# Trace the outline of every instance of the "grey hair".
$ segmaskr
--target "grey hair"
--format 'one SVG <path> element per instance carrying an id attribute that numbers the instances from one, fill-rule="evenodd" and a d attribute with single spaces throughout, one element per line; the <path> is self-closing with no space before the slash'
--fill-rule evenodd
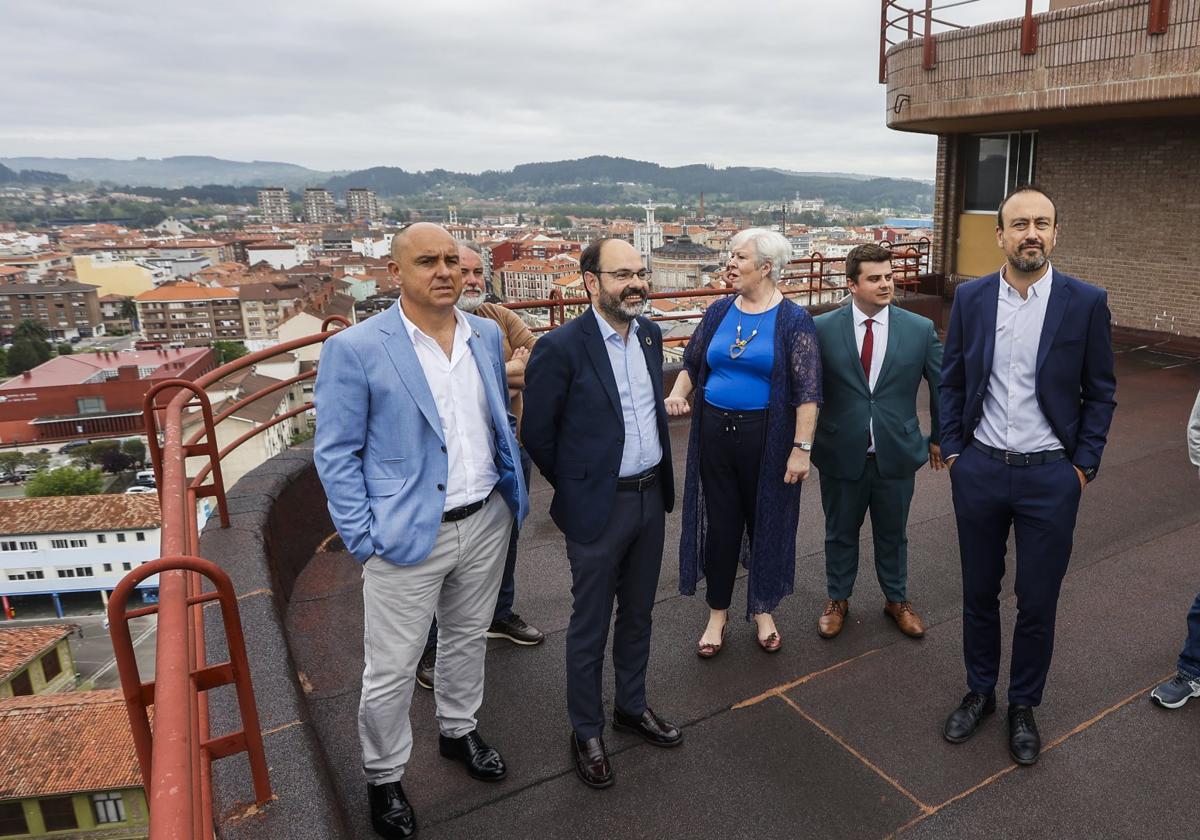
<path id="1" fill-rule="evenodd" d="M 747 244 L 753 244 L 756 254 L 757 265 L 761 265 L 765 261 L 771 261 L 770 279 L 776 283 L 780 280 L 784 266 L 790 261 L 792 253 L 791 243 L 781 234 L 775 231 L 761 228 L 748 228 L 737 233 L 730 241 L 730 251 L 735 250 Z"/>
<path id="2" fill-rule="evenodd" d="M 459 240 L 458 244 L 482 256 L 482 249 L 478 242 L 469 238 L 468 240 Z"/>

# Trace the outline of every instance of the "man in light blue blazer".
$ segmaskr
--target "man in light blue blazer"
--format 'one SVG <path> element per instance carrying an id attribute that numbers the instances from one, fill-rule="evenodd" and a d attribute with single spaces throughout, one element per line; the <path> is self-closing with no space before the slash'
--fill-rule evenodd
<path id="1" fill-rule="evenodd" d="M 477 733 L 475 715 L 483 699 L 485 639 L 501 578 L 510 531 L 528 512 L 528 497 L 519 462 L 514 419 L 509 412 L 501 334 L 495 323 L 455 309 L 462 285 L 457 243 L 442 227 L 416 223 L 394 237 L 388 270 L 401 287 L 401 297 L 391 309 L 330 338 L 323 347 L 315 393 L 317 416 L 315 459 L 333 521 L 349 552 L 363 565 L 365 667 L 358 720 L 373 828 L 384 838 L 409 838 L 416 832 L 416 821 L 400 782 L 413 745 L 409 715 L 416 666 L 434 613 L 440 621 L 435 689 L 441 755 L 464 763 L 471 777 L 495 782 L 507 775 L 504 761 Z"/>

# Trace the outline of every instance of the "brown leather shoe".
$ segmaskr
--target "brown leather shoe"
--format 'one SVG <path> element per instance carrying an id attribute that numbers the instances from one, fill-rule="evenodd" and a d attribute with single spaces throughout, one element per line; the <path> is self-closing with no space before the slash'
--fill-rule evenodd
<path id="1" fill-rule="evenodd" d="M 818 633 L 822 638 L 831 639 L 837 636 L 843 628 L 845 617 L 848 612 L 848 599 L 836 600 L 830 599 L 827 604 L 822 615 L 818 621 Z"/>
<path id="2" fill-rule="evenodd" d="M 922 619 L 915 611 L 909 601 L 901 602 L 885 602 L 884 612 L 892 618 L 903 633 L 912 638 L 920 638 L 924 636 L 926 631 Z"/>

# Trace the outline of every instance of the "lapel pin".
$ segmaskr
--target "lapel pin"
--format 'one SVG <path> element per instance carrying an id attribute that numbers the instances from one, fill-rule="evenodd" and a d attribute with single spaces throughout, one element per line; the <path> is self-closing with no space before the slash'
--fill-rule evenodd
<path id="1" fill-rule="evenodd" d="M 479 338 L 481 337 L 480 333 L 476 330 L 473 330 L 473 333 L 474 337 Z"/>
<path id="2" fill-rule="evenodd" d="M 651 346 L 652 342 L 650 336 L 645 336 L 644 341 L 647 346 Z"/>

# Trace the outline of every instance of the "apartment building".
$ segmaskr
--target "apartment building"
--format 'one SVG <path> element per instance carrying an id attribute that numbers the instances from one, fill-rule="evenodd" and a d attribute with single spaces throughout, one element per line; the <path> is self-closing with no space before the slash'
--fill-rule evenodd
<path id="1" fill-rule="evenodd" d="M 547 259 L 528 259 L 516 260 L 503 264 L 498 272 L 502 290 L 502 297 L 508 301 L 529 300 L 537 300 L 549 298 L 556 281 L 579 272 L 579 260 L 564 253 Z"/>
<path id="2" fill-rule="evenodd" d="M 289 225 L 293 220 L 291 210 L 289 192 L 284 188 L 265 188 L 258 191 L 259 214 L 265 224 Z"/>
<path id="3" fill-rule="evenodd" d="M 333 224 L 337 218 L 335 202 L 332 193 L 322 188 L 306 188 L 304 192 L 304 221 L 311 224 Z"/>
<path id="4" fill-rule="evenodd" d="M 347 216 L 353 221 L 377 221 L 380 217 L 380 208 L 375 191 L 363 188 L 350 188 L 346 192 Z"/>
<path id="5" fill-rule="evenodd" d="M 79 283 L 64 283 L 57 285 L 31 284 L 0 285 L 0 336 L 9 337 L 18 324 L 26 320 L 36 321 L 46 327 L 49 338 L 54 341 L 67 341 L 71 339 L 106 334 L 97 287 Z"/>
<path id="6" fill-rule="evenodd" d="M 237 292 L 241 307 L 245 339 L 252 341 L 278 341 L 277 327 L 303 304 L 305 293 L 303 285 L 295 283 L 286 286 L 270 283 L 256 283 L 238 287 Z"/>
<path id="7" fill-rule="evenodd" d="M 237 291 L 229 288 L 212 288 L 189 282 L 180 282 L 161 286 L 137 296 L 135 302 L 142 331 L 146 339 L 192 347 L 209 345 L 213 340 L 239 340 L 245 337 L 242 313 Z"/>

